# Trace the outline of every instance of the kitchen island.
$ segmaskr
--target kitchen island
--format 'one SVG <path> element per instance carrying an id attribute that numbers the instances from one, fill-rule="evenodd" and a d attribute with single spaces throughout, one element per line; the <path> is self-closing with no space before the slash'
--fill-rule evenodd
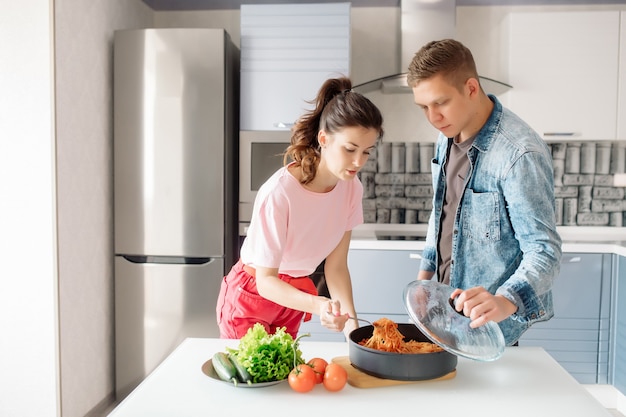
<path id="1" fill-rule="evenodd" d="M 492 362 L 480 362 L 460 357 L 454 378 L 432 381 L 418 381 L 408 384 L 375 388 L 356 388 L 348 385 L 340 392 L 328 392 L 320 384 L 312 391 L 304 394 L 293 391 L 286 382 L 259 388 L 238 388 L 213 379 L 202 372 L 202 365 L 218 351 L 225 351 L 226 346 L 236 347 L 239 340 L 188 338 L 108 415 L 112 417 L 163 416 L 273 416 L 368 415 L 374 413 L 386 416 L 412 415 L 421 416 L 464 416 L 551 417 L 556 416 L 579 417 L 611 417 L 610 413 L 581 385 L 541 348 L 531 347 L 508 347 L 501 358 Z M 348 356 L 348 344 L 344 342 L 312 342 L 304 338 L 300 346 L 304 358 L 322 357 L 327 360 Z"/>

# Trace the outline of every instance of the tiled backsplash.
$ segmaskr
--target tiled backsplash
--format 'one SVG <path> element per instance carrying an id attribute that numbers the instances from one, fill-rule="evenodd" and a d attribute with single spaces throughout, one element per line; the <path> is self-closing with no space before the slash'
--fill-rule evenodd
<path id="1" fill-rule="evenodd" d="M 557 216 L 557 225 L 574 226 L 609 226 L 622 227 L 624 222 L 624 214 L 626 210 L 626 200 L 624 200 L 624 187 L 613 187 L 613 173 L 625 173 L 626 143 L 622 142 L 571 142 L 569 143 L 551 143 L 553 159 Z"/>
<path id="2" fill-rule="evenodd" d="M 367 163 L 360 172 L 360 177 L 364 187 L 364 193 L 363 206 L 365 223 L 383 223 L 408 224 L 427 223 L 432 205 L 431 161 L 433 157 L 434 143 L 423 143 L 385 142 L 380 144 L 371 155 Z"/>
<path id="3" fill-rule="evenodd" d="M 603 226 L 622 227 L 625 223 L 626 207 L 625 188 L 613 186 L 614 173 L 626 173 L 626 142 L 555 142 L 549 144 L 552 150 L 555 182 L 557 226 Z M 379 145 L 359 174 L 364 187 L 363 204 L 365 223 L 394 224 L 412 224 L 427 223 L 432 206 L 431 162 L 434 150 L 434 143 L 396 142 L 384 142 Z"/>

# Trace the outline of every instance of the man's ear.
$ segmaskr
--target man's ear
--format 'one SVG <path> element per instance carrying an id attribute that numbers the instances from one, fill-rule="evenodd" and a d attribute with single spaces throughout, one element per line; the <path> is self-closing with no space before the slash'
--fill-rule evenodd
<path id="1" fill-rule="evenodd" d="M 476 97 L 476 96 L 480 91 L 480 85 L 479 80 L 473 77 L 470 77 L 466 82 L 466 87 L 468 90 L 469 95 L 472 97 Z"/>

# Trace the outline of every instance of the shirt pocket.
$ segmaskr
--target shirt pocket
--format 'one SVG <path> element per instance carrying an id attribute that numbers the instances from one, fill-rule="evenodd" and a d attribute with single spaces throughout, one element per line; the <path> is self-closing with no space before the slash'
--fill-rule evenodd
<path id="1" fill-rule="evenodd" d="M 430 162 L 432 181 L 433 185 L 435 190 L 436 190 L 438 180 L 442 170 L 441 165 L 438 160 L 435 158 L 431 160 L 431 164 Z"/>
<path id="2" fill-rule="evenodd" d="M 494 192 L 488 192 L 478 193 L 468 189 L 464 196 L 462 205 L 463 233 L 465 237 L 481 242 L 492 242 L 499 241 L 501 237 L 500 228 L 499 206 L 500 206 L 498 193 Z"/>

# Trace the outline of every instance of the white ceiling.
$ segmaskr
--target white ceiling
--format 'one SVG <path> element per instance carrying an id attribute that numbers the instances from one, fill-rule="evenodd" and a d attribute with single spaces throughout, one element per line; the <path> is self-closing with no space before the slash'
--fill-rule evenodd
<path id="1" fill-rule="evenodd" d="M 239 9 L 242 4 L 280 4 L 297 3 L 297 1 L 291 0 L 141 0 L 154 10 L 162 11 L 171 10 L 207 10 L 230 9 Z M 587 4 L 591 5 L 606 4 L 626 4 L 626 0 L 457 0 L 456 5 L 461 6 L 526 5 L 583 5 Z M 400 0 L 351 0 L 352 7 L 400 7 Z M 323 3 L 340 2 L 343 0 L 310 0 L 309 3 Z"/>

